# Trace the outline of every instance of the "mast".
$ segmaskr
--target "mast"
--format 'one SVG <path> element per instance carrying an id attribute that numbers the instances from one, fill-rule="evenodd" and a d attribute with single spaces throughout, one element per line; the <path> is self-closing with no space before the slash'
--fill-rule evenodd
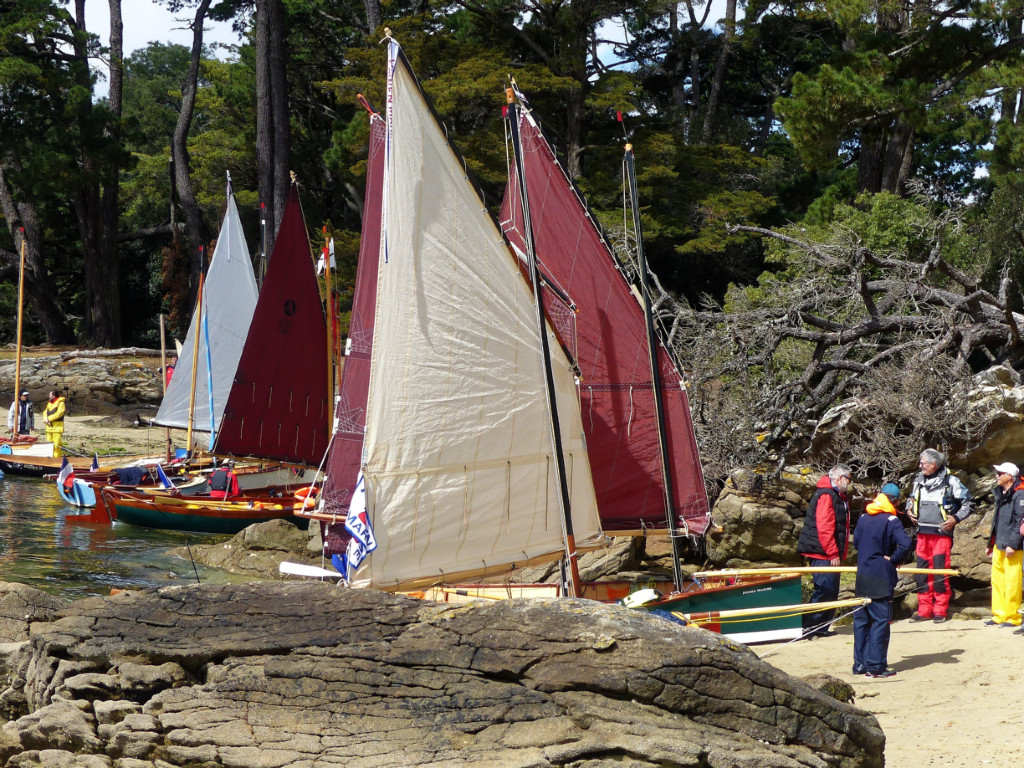
<path id="1" fill-rule="evenodd" d="M 536 256 L 530 216 L 521 139 L 519 131 L 519 106 L 514 99 L 511 88 L 508 93 L 510 126 L 520 193 L 524 225 L 524 239 L 538 325 L 542 355 L 542 364 L 545 381 L 545 392 L 550 418 L 550 427 L 554 458 L 555 477 L 559 492 L 559 503 L 565 537 L 566 558 L 569 566 L 570 589 L 573 597 L 580 597 L 582 594 L 564 458 L 551 363 L 544 304 L 541 295 L 541 279 Z"/>
<path id="2" fill-rule="evenodd" d="M 327 228 L 325 224 L 323 230 L 325 241 L 323 251 L 326 300 L 325 305 L 327 320 L 327 390 L 329 398 L 333 401 L 334 393 L 334 320 L 333 292 L 331 276 L 331 257 L 330 248 L 327 242 Z M 333 409 L 329 409 L 327 416 L 328 420 L 327 429 L 329 435 L 331 433 Z"/>
<path id="3" fill-rule="evenodd" d="M 16 361 L 14 398 L 15 408 L 14 429 L 13 433 L 16 437 L 19 433 L 20 405 L 20 376 L 22 343 L 23 321 L 24 286 L 24 273 L 26 257 L 26 243 L 25 230 L 22 226 L 20 229 L 22 240 L 21 244 L 19 274 L 18 303 L 17 328 L 16 335 Z"/>
<path id="4" fill-rule="evenodd" d="M 193 355 L 190 376 L 190 394 L 186 445 L 188 450 L 191 454 L 192 446 L 192 436 L 194 425 L 196 384 L 198 361 L 198 342 Z M 199 320 L 199 328 L 201 328 L 204 308 L 203 303 L 205 269 L 200 272 L 198 291 L 196 316 Z M 200 245 L 200 255 L 201 266 L 203 261 L 202 254 L 203 249 Z"/>
<path id="5" fill-rule="evenodd" d="M 647 341 L 661 460 L 666 522 L 672 546 L 673 578 L 676 590 L 682 589 L 681 554 L 674 510 L 674 490 L 670 470 L 670 457 L 664 413 L 661 376 L 658 364 L 658 345 L 647 287 L 647 266 L 644 248 L 637 192 L 634 157 L 631 142 L 625 145 L 624 164 L 630 195 L 636 240 L 639 274 L 639 292 L 646 322 Z"/>

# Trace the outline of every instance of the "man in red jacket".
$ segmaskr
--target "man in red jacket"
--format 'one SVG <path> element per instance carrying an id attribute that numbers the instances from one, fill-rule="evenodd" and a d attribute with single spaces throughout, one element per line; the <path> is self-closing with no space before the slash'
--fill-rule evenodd
<path id="1" fill-rule="evenodd" d="M 798 543 L 798 552 L 807 558 L 811 566 L 839 566 L 847 554 L 849 541 L 850 523 L 849 504 L 847 494 L 852 483 L 851 468 L 844 464 L 836 464 L 819 480 L 807 510 L 804 524 Z M 840 579 L 838 573 L 815 573 L 812 578 L 814 587 L 810 603 L 830 602 L 838 599 Z M 805 639 L 831 635 L 829 628 L 835 614 L 835 609 L 827 609 L 804 615 Z"/>

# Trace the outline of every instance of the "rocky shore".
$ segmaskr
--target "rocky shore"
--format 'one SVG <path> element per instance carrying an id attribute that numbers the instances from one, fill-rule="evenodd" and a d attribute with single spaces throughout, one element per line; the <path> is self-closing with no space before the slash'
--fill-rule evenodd
<path id="1" fill-rule="evenodd" d="M 577 600 L 515 600 L 447 607 L 369 590 L 347 590 L 324 584 L 254 582 L 242 585 L 177 587 L 91 599 L 56 608 L 53 598 L 11 585 L 0 590 L 0 613 L 8 617 L 0 650 L 0 713 L 8 720 L 0 728 L 0 763 L 6 767 L 147 768 L 330 766 L 518 766 L 658 766 L 861 767 L 883 765 L 884 736 L 874 717 L 764 663 L 747 648 L 703 630 L 682 628 L 641 612 Z"/>

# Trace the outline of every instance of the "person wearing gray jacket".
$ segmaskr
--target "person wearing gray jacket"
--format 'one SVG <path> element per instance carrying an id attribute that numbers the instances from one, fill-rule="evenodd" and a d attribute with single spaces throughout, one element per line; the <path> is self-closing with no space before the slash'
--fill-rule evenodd
<path id="1" fill-rule="evenodd" d="M 1020 480 L 1020 470 L 1014 463 L 1005 462 L 994 466 L 997 477 L 997 484 L 994 490 L 995 503 L 993 519 L 986 554 L 992 558 L 991 575 L 991 595 L 992 617 L 984 622 L 987 626 L 1020 627 L 1023 579 L 1022 572 L 1024 538 L 1019 530 L 1024 519 L 1024 485 Z"/>

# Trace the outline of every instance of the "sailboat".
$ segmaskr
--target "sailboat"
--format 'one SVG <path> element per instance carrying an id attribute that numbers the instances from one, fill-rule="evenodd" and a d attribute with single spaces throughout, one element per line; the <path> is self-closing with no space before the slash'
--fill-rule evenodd
<path id="1" fill-rule="evenodd" d="M 380 212 L 371 210 L 370 195 L 364 220 L 366 252 L 377 264 L 374 312 L 360 465 L 366 515 L 376 540 L 376 548 L 351 575 L 352 586 L 402 590 L 501 574 L 532 563 L 562 558 L 566 551 L 566 509 L 577 548 L 593 547 L 603 543 L 570 363 L 556 343 L 551 346 L 549 391 L 542 346 L 554 336 L 550 326 L 539 328 L 534 294 L 427 103 L 405 57 L 392 40 L 388 58 L 388 96 Z M 565 467 L 566 500 L 556 476 L 559 462 Z M 561 460 L 552 437 L 555 422 L 562 437 Z M 379 216 L 379 238 L 373 242 L 373 216 Z M 374 184 L 373 162 L 368 183 Z"/>
<path id="2" fill-rule="evenodd" d="M 293 182 L 263 287 L 258 296 L 215 432 L 213 452 L 282 463 L 278 470 L 289 486 L 298 487 L 308 484 L 305 466 L 320 466 L 329 440 L 328 346 L 325 316 L 296 186 Z M 213 533 L 232 533 L 258 521 L 293 517 L 292 500 L 248 499 L 241 502 L 245 510 L 232 503 L 220 504 L 191 499 L 172 501 L 155 499 L 105 488 L 100 495 L 112 519 L 140 526 Z M 245 474 L 239 474 L 240 487 Z"/>

